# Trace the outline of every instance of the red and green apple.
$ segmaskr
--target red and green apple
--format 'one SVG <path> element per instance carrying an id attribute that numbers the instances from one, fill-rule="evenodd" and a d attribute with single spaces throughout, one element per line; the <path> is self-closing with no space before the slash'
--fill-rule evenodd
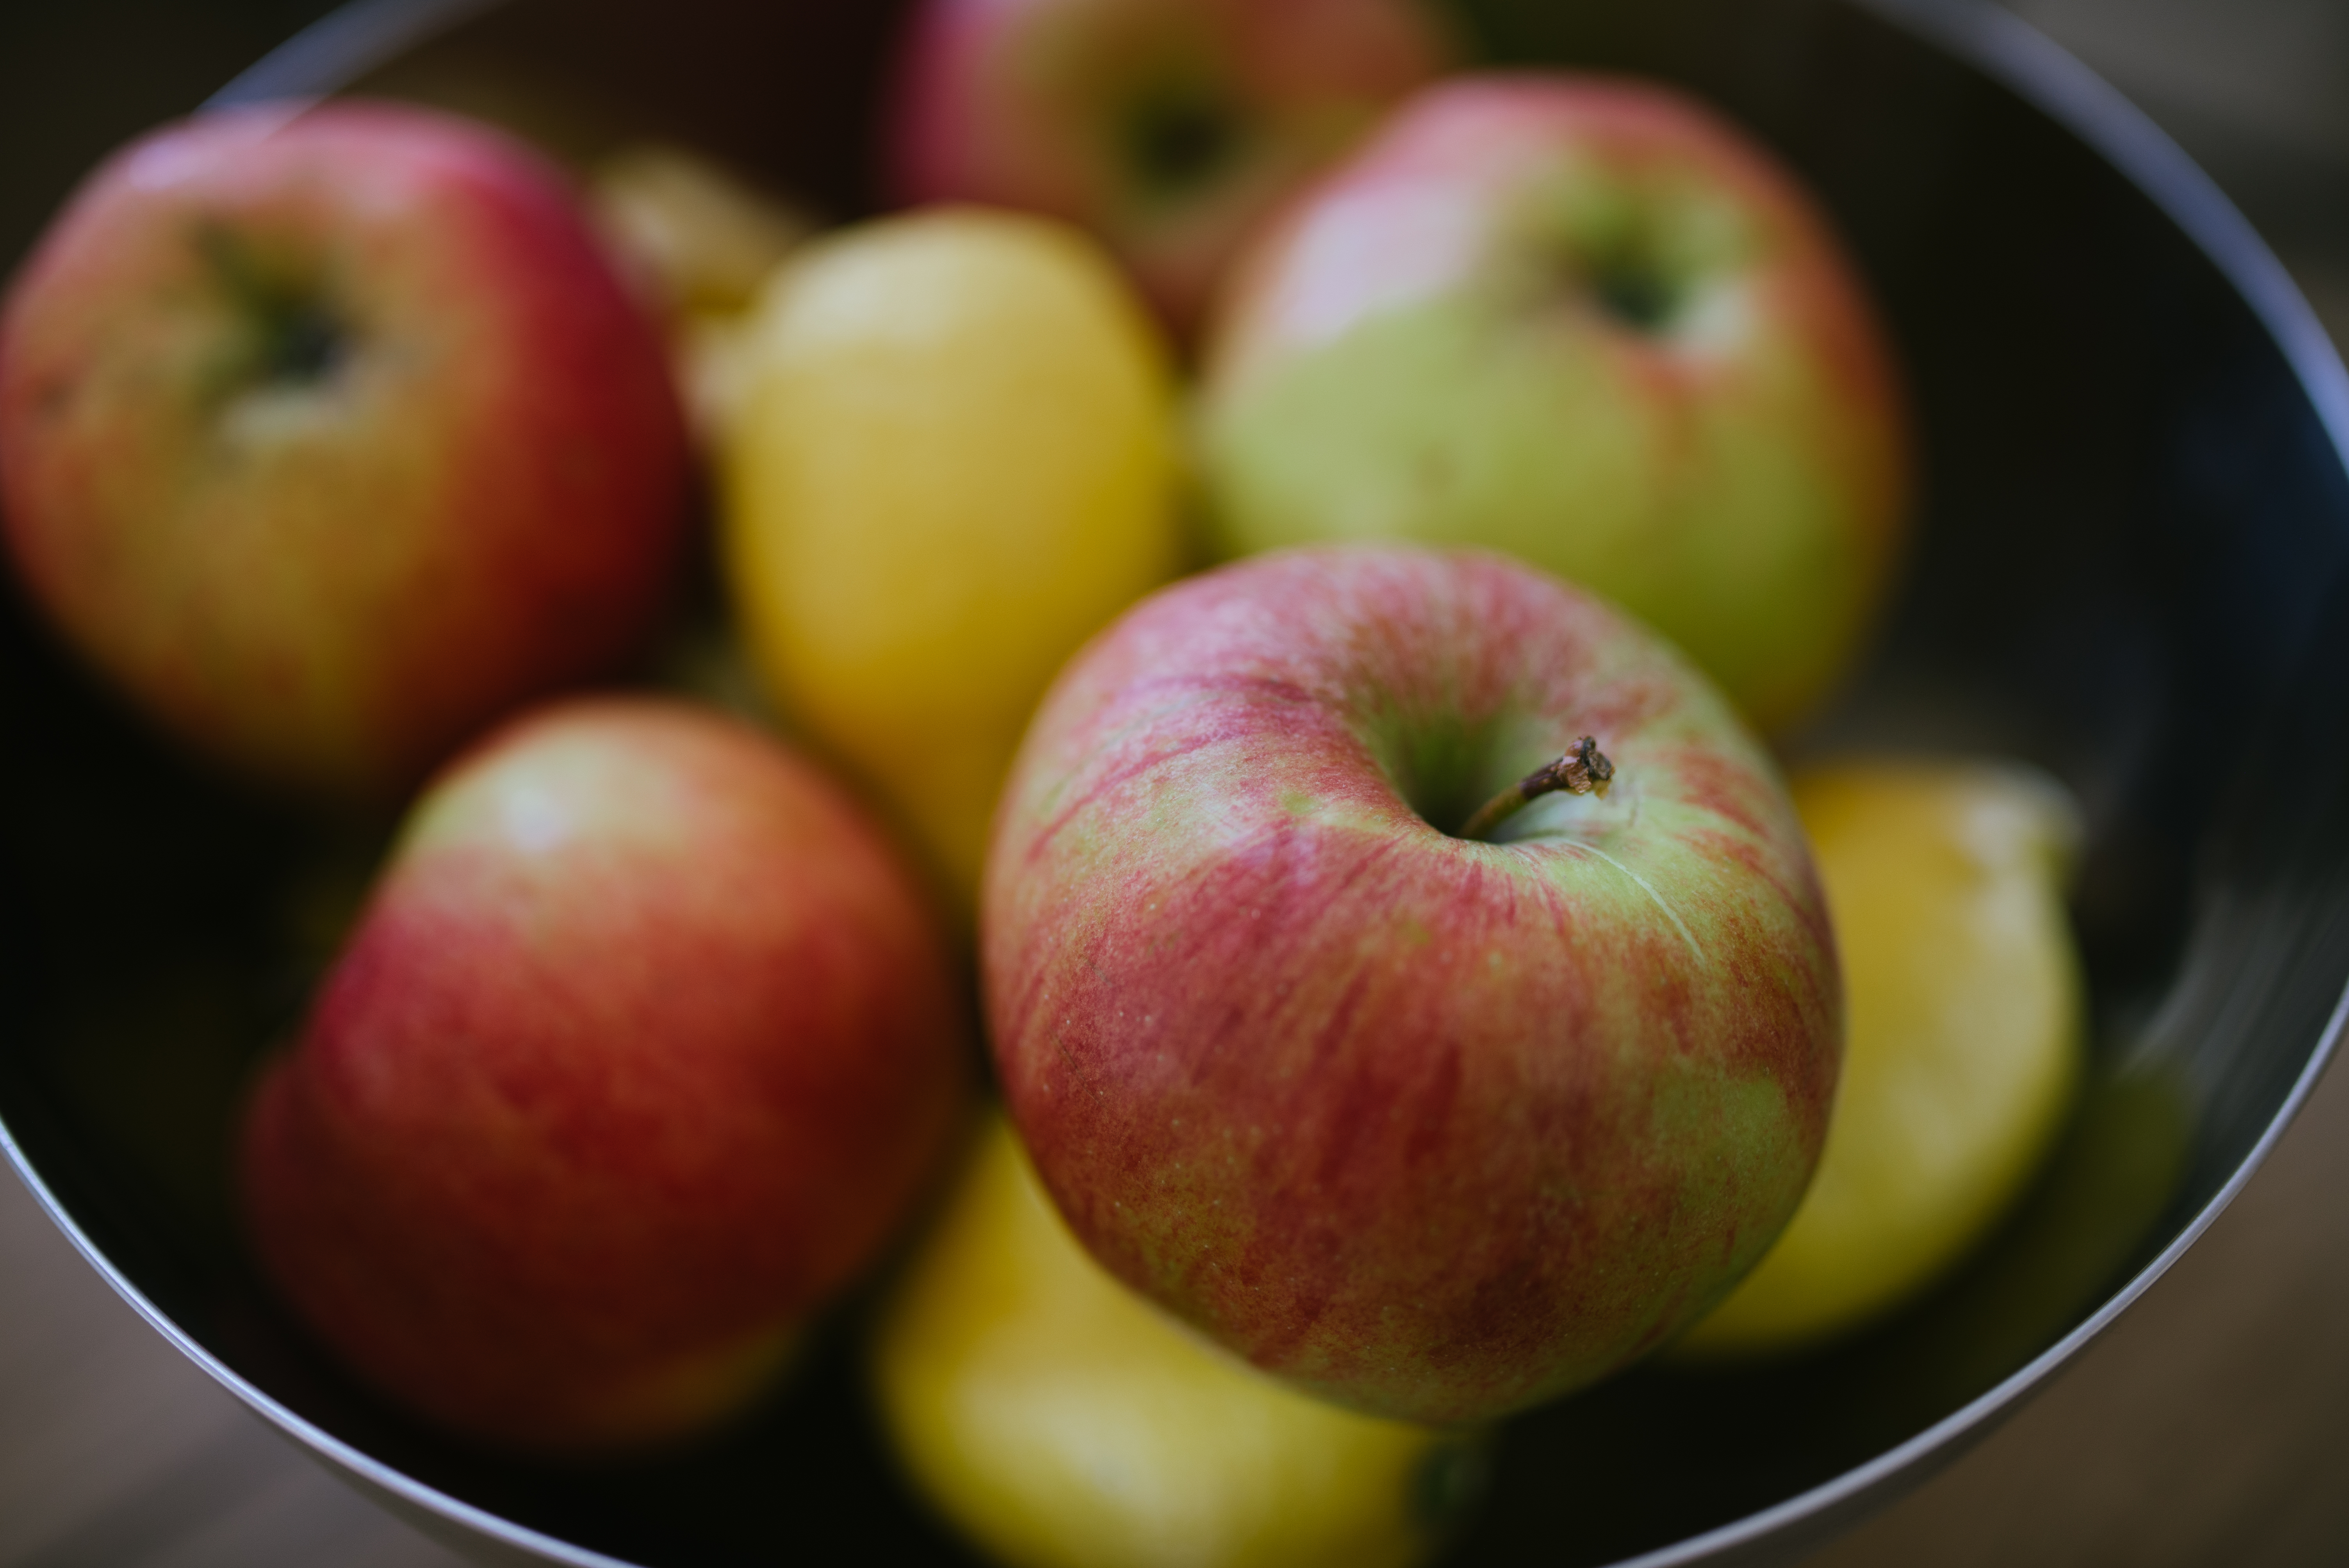
<path id="1" fill-rule="evenodd" d="M 1845 673 L 1872 626 L 1904 532 L 1909 438 L 1890 352 L 1854 268 L 1816 204 L 1774 157 L 1708 109 L 1663 88 L 1607 77 L 1500 74 L 1456 78 L 1420 95 L 1250 245 L 1212 330 L 1199 423 L 1210 510 L 1226 552 L 1340 539 L 1400 539 L 1501 549 L 1605 593 L 1680 644 L 1765 729 L 1784 728 L 1815 709 Z"/>
<path id="2" fill-rule="evenodd" d="M 1242 239 L 1299 186 L 1373 125 L 1385 108 L 1443 70 L 1451 54 L 1444 30 L 1422 0 L 928 0 L 907 28 L 888 126 L 890 170 L 895 192 L 905 201 L 975 201 L 1042 212 L 1091 228 L 1124 261 L 1174 325 L 1192 325 Z"/>
<path id="3" fill-rule="evenodd" d="M 1840 1055 L 1840 990 L 1828 918 L 1799 827 L 1769 758 L 1724 699 L 1665 642 L 1589 594 L 1498 556 L 1387 546 L 1277 552 L 1174 585 L 1133 609 L 1065 669 L 1026 738 L 998 820 L 983 896 L 983 974 L 994 1051 L 1009 1106 L 1046 1184 L 1080 1238 L 1113 1274 L 1261 1367 L 1361 1409 L 1438 1423 L 1479 1421 L 1584 1386 L 1674 1336 L 1758 1260 L 1795 1207 L 1821 1148 Z M 1531 776 L 1568 786 L 1526 802 Z"/>
<path id="4" fill-rule="evenodd" d="M 689 480 L 685 430 L 660 335 L 618 278 L 561 173 L 514 140 L 471 121 L 385 103 L 211 113 L 137 141 L 93 173 L 16 277 L 0 320 L 0 504 L 19 576 L 67 639 L 165 726 L 231 768 L 285 789 L 326 797 L 388 799 L 510 706 L 623 661 L 656 623 L 684 532 Z"/>
<path id="5" fill-rule="evenodd" d="M 384 1396 L 457 1432 L 505 1448 L 563 1452 L 635 1449 L 685 1437 L 736 1412 L 771 1384 L 805 1324 L 885 1243 L 956 1138 L 969 1077 L 965 1007 L 937 927 L 913 878 L 868 818 L 812 767 L 747 727 L 670 699 L 572 699 L 516 718 L 453 764 L 423 796 L 298 1042 L 261 1080 L 242 1131 L 241 1185 L 250 1234 L 267 1272 L 313 1333 Z"/>

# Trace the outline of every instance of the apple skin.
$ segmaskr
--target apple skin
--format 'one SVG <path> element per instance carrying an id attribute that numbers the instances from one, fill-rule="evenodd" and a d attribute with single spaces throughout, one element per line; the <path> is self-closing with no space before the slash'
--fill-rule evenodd
<path id="1" fill-rule="evenodd" d="M 509 1449 L 565 1453 L 657 1446 L 717 1422 L 763 1391 L 811 1315 L 874 1257 L 954 1142 L 968 1095 L 968 1020 L 937 929 L 910 875 L 865 815 L 811 766 L 746 727 L 671 700 L 576 698 L 522 716 L 451 765 L 417 806 L 361 923 L 321 991 L 300 1042 L 260 1080 L 243 1130 L 241 1183 L 249 1233 L 267 1272 L 316 1335 L 384 1396 L 458 1433 Z"/>
<path id="2" fill-rule="evenodd" d="M 1767 1247 L 1795 1208 L 1821 1148 L 1840 1054 L 1840 998 L 1832 937 L 1806 843 L 1770 762 L 1723 699 L 1664 643 L 1594 598 L 1503 558 L 1393 546 L 1272 554 L 1175 585 L 1131 612 L 1066 669 L 1024 742 L 991 849 L 982 928 L 986 1006 L 1007 1102 L 1047 1186 L 1081 1240 L 1112 1273 L 1265 1370 L 1361 1410 L 1439 1424 L 1480 1421 L 1586 1385 L 1664 1342 L 1721 1296 Z M 1616 765 L 1610 794 L 1537 800 L 1483 844 L 1439 831 L 1588 733 Z"/>
<path id="3" fill-rule="evenodd" d="M 1665 88 L 1618 78 L 1526 73 L 1459 77 L 1416 98 L 1257 239 L 1242 259 L 1211 333 L 1200 416 L 1205 473 L 1220 549 L 1228 553 L 1339 539 L 1394 538 L 1503 550 L 1601 592 L 1676 641 L 1766 730 L 1796 724 L 1832 690 L 1870 631 L 1905 534 L 1909 438 L 1892 356 L 1858 279 L 1820 211 L 1770 155 L 1704 107 Z"/>
<path id="4" fill-rule="evenodd" d="M 557 170 L 501 132 L 424 109 L 355 102 L 208 114 L 134 142 L 89 177 L 16 277 L 0 320 L 0 503 L 18 573 L 66 638 L 165 726 L 235 770 L 293 793 L 365 801 L 390 799 L 486 723 L 525 698 L 607 670 L 631 654 L 664 611 L 690 496 L 687 435 L 659 333 L 621 282 Z"/>
<path id="5" fill-rule="evenodd" d="M 1185 332 L 1199 318 L 1227 263 L 1250 231 L 1403 97 L 1446 67 L 1453 50 L 1433 11 L 1414 0 L 932 0 L 915 15 L 903 43 L 886 135 L 889 182 L 904 202 L 971 201 L 1048 213 L 1092 230 L 1124 261 L 1172 325 Z"/>

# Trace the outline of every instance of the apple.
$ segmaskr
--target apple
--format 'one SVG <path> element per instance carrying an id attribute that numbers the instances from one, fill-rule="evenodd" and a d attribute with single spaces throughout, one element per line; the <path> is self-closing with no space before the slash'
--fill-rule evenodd
<path id="1" fill-rule="evenodd" d="M 764 284 L 784 259 L 818 232 L 820 224 L 809 212 L 720 165 L 678 147 L 656 142 L 627 145 L 598 162 L 590 181 L 591 205 L 605 238 L 652 307 L 667 324 L 671 359 L 698 443 L 705 451 L 719 449 L 740 400 L 745 319 Z"/>
<path id="2" fill-rule="evenodd" d="M 508 1449 L 567 1453 L 656 1446 L 719 1422 L 763 1391 L 812 1315 L 875 1255 L 953 1143 L 967 1093 L 967 1023 L 941 936 L 912 879 L 871 821 L 815 769 L 748 727 L 668 698 L 573 699 L 519 717 L 451 765 L 417 804 L 355 934 L 325 983 L 297 1045 L 261 1079 L 243 1124 L 239 1175 L 249 1233 L 265 1271 L 316 1336 L 385 1397 L 456 1432 Z"/>
<path id="3" fill-rule="evenodd" d="M 1460 77 L 1415 98 L 1249 248 L 1213 326 L 1199 412 L 1204 469 L 1220 548 L 1228 553 L 1337 539 L 1407 539 L 1501 549 L 1606 593 L 1680 644 L 1764 728 L 1785 728 L 1815 708 L 1846 670 L 1873 624 L 1904 533 L 1909 438 L 1890 351 L 1853 268 L 1816 205 L 1771 156 L 1709 110 L 1670 90 L 1632 81 L 1556 73 Z"/>
<path id="4" fill-rule="evenodd" d="M 659 331 L 626 288 L 559 171 L 502 132 L 429 111 L 382 103 L 212 113 L 147 136 L 96 170 L 47 233 L 12 286 L 0 323 L 0 501 L 17 572 L 66 638 L 162 724 L 230 768 L 286 790 L 336 799 L 385 799 L 507 707 L 626 659 L 662 614 L 687 519 L 688 445 Z"/>
<path id="5" fill-rule="evenodd" d="M 661 313 L 673 320 L 736 315 L 749 307 L 774 267 L 818 231 L 812 215 L 733 170 L 685 149 L 657 141 L 627 144 L 598 162 L 590 181 L 590 204 L 600 229 Z"/>
<path id="6" fill-rule="evenodd" d="M 1079 1238 L 1112 1273 L 1259 1367 L 1361 1410 L 1445 1425 L 1485 1419 L 1588 1384 L 1671 1337 L 1731 1288 L 1792 1214 L 1821 1149 L 1837 1069 L 1842 1019 L 1833 935 L 1799 826 L 1767 757 L 1722 697 L 1664 642 L 1594 597 L 1499 556 L 1389 545 L 1279 552 L 1180 583 L 1138 605 L 1063 671 L 1021 747 L 989 851 L 982 927 L 985 1002 L 1005 1099 L 1043 1181 Z M 1526 800 L 1533 778 L 1576 787 Z"/>
<path id="7" fill-rule="evenodd" d="M 887 129 L 890 182 L 903 201 L 972 201 L 1039 211 L 1086 226 L 1106 241 L 1178 329 L 1196 320 L 1226 263 L 1248 232 L 1403 96 L 1444 69 L 1452 53 L 1444 31 L 1420 0 L 932 0 L 916 13 L 905 37 Z"/>

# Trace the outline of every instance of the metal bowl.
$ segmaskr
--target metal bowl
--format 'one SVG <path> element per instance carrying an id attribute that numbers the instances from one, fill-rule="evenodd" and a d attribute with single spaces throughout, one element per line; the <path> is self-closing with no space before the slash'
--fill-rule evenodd
<path id="1" fill-rule="evenodd" d="M 2096 1066 L 2066 1140 L 2012 1220 L 1955 1279 L 1876 1332 L 1799 1360 L 1733 1374 L 1649 1367 L 1506 1426 L 1485 1502 L 1451 1561 L 1676 1563 L 1792 1555 L 1919 1480 L 1993 1428 L 2147 1289 L 2238 1191 L 2310 1090 L 2343 1026 L 2349 934 L 2349 377 L 2275 261 L 2204 177 L 2113 91 L 2004 13 L 1965 0 L 1463 0 L 1498 57 L 1632 70 L 1687 84 L 1762 134 L 1812 181 L 1858 253 L 1905 354 L 1925 441 L 1921 533 L 1895 614 L 1857 688 L 1796 750 L 1882 745 L 2018 756 L 2065 779 L 2085 806 L 2090 841 L 2073 909 L 2092 983 Z M 228 1127 L 250 1061 L 297 1019 L 332 908 L 365 880 L 373 841 L 253 804 L 185 767 L 92 687 L 11 604 L 0 622 L 0 1133 L 18 1171 L 98 1269 L 167 1337 L 245 1402 L 366 1490 L 474 1555 L 564 1563 L 969 1562 L 895 1480 L 865 1412 L 855 1371 L 856 1303 L 836 1315 L 795 1381 L 752 1423 L 684 1456 L 584 1473 L 481 1455 L 419 1428 L 357 1389 L 284 1317 L 238 1245 L 223 1179 Z M 839 0 L 753 5 L 716 0 L 360 0 L 301 36 L 229 88 L 225 99 L 373 88 L 497 112 L 574 152 L 649 131 L 720 154 L 846 216 L 867 209 L 872 93 L 897 7 Z"/>

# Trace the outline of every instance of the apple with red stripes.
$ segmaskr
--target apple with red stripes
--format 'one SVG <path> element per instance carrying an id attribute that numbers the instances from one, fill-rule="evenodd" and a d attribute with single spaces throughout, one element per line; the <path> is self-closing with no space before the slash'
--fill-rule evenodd
<path id="1" fill-rule="evenodd" d="M 453 1431 L 501 1448 L 564 1455 L 641 1449 L 683 1439 L 741 1411 L 771 1387 L 813 1315 L 876 1256 L 953 1147 L 969 1086 L 966 1004 L 937 921 L 915 877 L 871 818 L 812 765 L 745 725 L 671 699 L 597 697 L 538 707 L 497 730 L 439 777 L 416 806 L 357 928 L 324 984 L 298 1043 L 261 1078 L 243 1125 L 239 1173 L 247 1228 L 265 1270 L 312 1332 L 383 1397 Z"/>
<path id="2" fill-rule="evenodd" d="M 1333 547 L 1268 555 L 1174 585 L 1133 609 L 1064 671 L 1028 734 L 999 814 L 985 881 L 982 939 L 987 1009 L 1004 1095 L 1043 1180 L 1081 1240 L 1115 1274 L 1258 1367 L 1358 1408 L 1437 1423 L 1469 1423 L 1527 1407 L 1602 1377 L 1692 1324 L 1759 1258 L 1794 1211 L 1823 1144 L 1841 1050 L 1841 1002 L 1832 932 L 1802 833 L 1769 758 L 1721 695 L 1662 639 L 1589 594 L 1501 557 L 1405 547 Z"/>

